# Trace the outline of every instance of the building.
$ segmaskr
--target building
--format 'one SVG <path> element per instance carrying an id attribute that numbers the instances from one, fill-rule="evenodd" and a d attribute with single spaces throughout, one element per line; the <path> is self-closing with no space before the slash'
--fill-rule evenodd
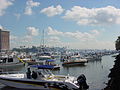
<path id="1" fill-rule="evenodd" d="M 10 37 L 10 32 L 5 30 L 2 28 L 0 28 L 0 51 L 4 51 L 9 50 L 10 46 L 9 35 Z"/>

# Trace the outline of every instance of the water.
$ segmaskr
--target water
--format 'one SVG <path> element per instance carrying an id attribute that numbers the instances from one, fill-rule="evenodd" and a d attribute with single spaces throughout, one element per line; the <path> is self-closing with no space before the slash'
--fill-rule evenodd
<path id="1" fill-rule="evenodd" d="M 103 55 L 102 60 L 89 62 L 84 66 L 80 66 L 68 67 L 63 67 L 61 66 L 60 70 L 54 71 L 52 72 L 55 74 L 60 74 L 69 75 L 67 74 L 77 77 L 81 74 L 85 74 L 86 78 L 87 78 L 87 82 L 89 86 L 89 90 L 99 90 L 103 89 L 106 85 L 107 84 L 104 84 L 108 82 L 108 74 L 111 72 L 108 70 L 112 68 L 114 64 L 114 60 L 115 60 L 113 57 L 109 56 L 104 56 Z M 1 90 L 11 90 L 11 87 L 7 87 L 2 85 L 0 85 L 1 88 L 2 86 Z M 55 61 L 60 64 L 63 62 L 60 62 L 60 60 Z M 12 88 L 12 90 L 20 90 L 22 89 L 18 89 Z M 26 70 L 23 68 L 21 68 L 21 70 Z"/>

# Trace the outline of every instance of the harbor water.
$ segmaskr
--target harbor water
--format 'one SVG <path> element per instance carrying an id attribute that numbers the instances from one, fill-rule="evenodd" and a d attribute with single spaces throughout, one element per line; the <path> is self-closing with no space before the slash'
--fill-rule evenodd
<path id="1" fill-rule="evenodd" d="M 108 76 L 110 72 L 110 69 L 113 67 L 115 58 L 110 55 L 108 56 L 104 56 L 103 55 L 102 60 L 91 61 L 87 63 L 85 64 L 87 65 L 81 66 L 77 66 L 65 67 L 61 66 L 60 70 L 51 71 L 55 74 L 58 74 L 69 75 L 67 74 L 77 77 L 81 74 L 84 74 L 86 76 L 88 85 L 89 85 L 89 89 L 87 90 L 101 90 L 105 88 L 106 87 L 106 83 L 107 83 L 109 79 Z M 10 87 L 8 87 L 4 85 L 0 84 L 0 90 L 24 90 L 22 89 L 18 89 Z M 15 70 L 24 71 L 25 69 L 25 67 L 21 67 L 19 68 L 15 68 L 11 70 Z M 56 63 L 57 63 L 61 65 L 63 63 L 58 59 L 57 58 Z"/>

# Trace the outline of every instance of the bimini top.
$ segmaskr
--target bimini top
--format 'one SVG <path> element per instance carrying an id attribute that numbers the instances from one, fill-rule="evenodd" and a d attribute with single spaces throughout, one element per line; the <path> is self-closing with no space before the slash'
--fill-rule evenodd
<path id="1" fill-rule="evenodd" d="M 54 62 L 56 60 L 51 59 L 49 59 L 45 61 L 49 62 Z"/>
<path id="2" fill-rule="evenodd" d="M 53 69 L 55 67 L 52 65 L 30 65 L 30 67 L 41 69 Z"/>

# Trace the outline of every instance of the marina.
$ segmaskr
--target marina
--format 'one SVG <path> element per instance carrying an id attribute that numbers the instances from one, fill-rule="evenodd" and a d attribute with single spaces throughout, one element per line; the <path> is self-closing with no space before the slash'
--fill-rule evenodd
<path id="1" fill-rule="evenodd" d="M 89 86 L 89 90 L 100 90 L 104 88 L 105 87 L 108 80 L 109 69 L 112 68 L 114 62 L 114 58 L 110 55 L 106 55 L 108 56 L 104 56 L 103 55 L 102 60 L 94 61 L 86 63 L 86 65 L 82 66 L 84 65 L 80 66 L 82 65 L 77 66 L 79 65 L 76 66 L 66 67 L 61 66 L 60 70 L 52 70 L 53 75 L 54 74 L 57 74 L 58 76 L 58 74 L 67 76 L 69 74 L 71 76 L 77 77 L 82 74 L 84 74 L 85 75 L 87 80 L 85 81 L 87 82 Z M 27 66 L 23 67 L 22 67 L 18 69 L 20 71 L 22 71 L 26 72 L 25 69 Z M 10 87 L 9 87 L 2 85 L 1 90 L 5 88 L 6 90 L 12 88 Z M 56 60 L 56 63 L 61 65 L 62 63 L 58 57 Z M 14 71 L 14 69 L 15 68 L 11 68 L 12 71 Z M 6 67 L 6 71 L 8 71 L 9 71 L 9 69 L 7 70 L 7 69 Z M 19 90 L 14 88 L 12 89 L 15 90 L 13 89 L 17 90 Z M 15 70 L 16 72 L 17 69 Z"/>
<path id="2" fill-rule="evenodd" d="M 120 1 L 116 0 L 110 0 L 109 2 L 106 0 L 45 0 L 0 0 L 0 62 L 0 90 L 120 90 L 120 27 L 120 7 L 119 5 Z"/>

